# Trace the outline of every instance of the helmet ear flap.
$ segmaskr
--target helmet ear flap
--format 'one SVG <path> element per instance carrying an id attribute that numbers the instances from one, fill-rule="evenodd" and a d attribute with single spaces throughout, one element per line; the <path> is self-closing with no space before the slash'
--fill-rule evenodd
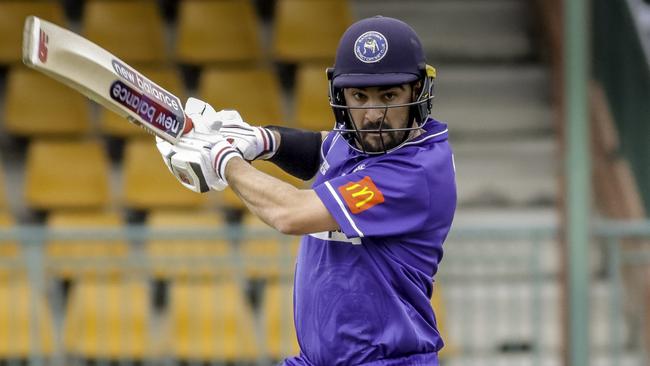
<path id="1" fill-rule="evenodd" d="M 432 109 L 433 87 L 434 83 L 433 83 L 436 73 L 435 68 L 427 64 L 426 67 L 423 71 L 421 79 L 413 84 L 414 88 L 418 82 L 421 83 L 420 89 L 415 99 L 415 104 L 410 107 L 410 114 L 413 120 L 419 125 L 426 121 Z"/>

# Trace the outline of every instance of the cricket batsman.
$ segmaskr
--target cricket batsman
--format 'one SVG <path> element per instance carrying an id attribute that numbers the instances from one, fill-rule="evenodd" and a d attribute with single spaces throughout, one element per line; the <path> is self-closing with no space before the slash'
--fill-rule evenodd
<path id="1" fill-rule="evenodd" d="M 253 213 L 274 228 L 286 234 L 303 235 L 295 269 L 294 302 L 295 326 L 301 353 L 282 362 L 287 366 L 389 366 L 438 365 L 438 354 L 443 344 L 430 303 L 434 278 L 443 254 L 443 243 L 450 229 L 456 206 L 455 168 L 446 125 L 429 116 L 432 105 L 435 70 L 426 63 L 420 40 L 412 28 L 401 20 L 379 16 L 361 20 L 350 26 L 339 41 L 334 67 L 328 70 L 330 104 L 334 115 L 333 131 L 315 132 L 276 126 L 258 127 L 244 122 L 236 111 L 216 111 L 209 105 L 196 99 L 189 99 L 185 113 L 197 124 L 210 127 L 213 134 L 210 139 L 192 141 L 193 137 L 183 137 L 184 146 L 196 146 L 189 154 L 186 147 L 180 157 L 174 145 L 159 139 L 157 145 L 168 166 L 183 165 L 183 159 L 200 161 L 203 178 L 214 191 L 229 185 Z M 305 180 L 314 179 L 312 189 L 299 189 L 255 169 L 248 162 L 257 159 L 269 160 L 291 174 Z"/>

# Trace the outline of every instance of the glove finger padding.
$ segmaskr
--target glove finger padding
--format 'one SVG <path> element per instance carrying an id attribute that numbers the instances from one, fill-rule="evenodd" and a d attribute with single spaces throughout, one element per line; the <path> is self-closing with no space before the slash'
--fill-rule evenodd
<path id="1" fill-rule="evenodd" d="M 265 128 L 250 125 L 244 121 L 238 112 L 234 110 L 223 110 L 216 112 L 212 106 L 205 102 L 195 98 L 188 98 L 185 107 L 185 114 L 193 121 L 194 129 L 186 136 L 190 137 L 201 138 L 219 133 L 223 135 L 229 143 L 233 145 L 242 155 L 246 160 L 250 161 L 258 159 L 268 159 L 272 157 L 277 149 L 277 145 L 274 134 L 269 130 Z"/>
<path id="2" fill-rule="evenodd" d="M 228 183 L 218 178 L 212 169 L 210 162 L 207 158 L 207 153 L 202 153 L 199 151 L 180 148 L 176 148 L 176 153 L 171 158 L 171 168 L 174 175 L 185 187 L 194 191 L 203 193 L 212 190 L 220 191 L 226 188 Z"/>
<path id="3" fill-rule="evenodd" d="M 183 186 L 193 191 L 203 193 L 212 190 L 221 191 L 227 187 L 227 183 L 217 177 L 211 165 L 210 156 L 210 150 L 212 143 L 187 137 L 183 137 L 179 141 L 177 145 L 173 145 L 161 139 L 157 139 L 157 147 L 163 157 L 163 160 L 171 172 Z"/>
<path id="4" fill-rule="evenodd" d="M 242 155 L 248 161 L 259 159 L 265 160 L 273 156 L 277 148 L 275 137 L 271 131 L 265 128 L 250 125 L 242 119 L 237 111 L 218 111 L 223 123 L 221 127 L 220 132 Z"/>
<path id="5" fill-rule="evenodd" d="M 222 124 L 222 120 L 219 114 L 221 112 L 216 112 L 213 107 L 209 104 L 196 98 L 190 97 L 186 102 L 184 111 L 187 117 L 189 117 L 192 121 L 194 126 L 194 130 L 200 134 L 210 134 L 218 132 Z"/>
<path id="6" fill-rule="evenodd" d="M 174 154 L 173 149 L 173 145 L 160 137 L 156 136 L 156 146 L 161 155 L 164 162 L 168 169 L 173 173 L 171 166 L 171 162 L 170 157 Z"/>

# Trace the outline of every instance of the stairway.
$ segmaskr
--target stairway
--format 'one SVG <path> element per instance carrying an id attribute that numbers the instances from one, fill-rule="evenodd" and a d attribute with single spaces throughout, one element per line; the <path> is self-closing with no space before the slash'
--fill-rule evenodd
<path id="1" fill-rule="evenodd" d="M 448 311 L 446 328 L 450 330 L 450 341 L 461 353 L 450 359 L 450 364 L 529 364 L 543 353 L 542 363 L 559 358 L 561 329 L 559 315 L 559 256 L 557 244 L 553 238 L 535 243 L 529 238 L 509 236 L 509 229 L 540 225 L 551 227 L 558 226 L 557 201 L 559 168 L 556 141 L 551 121 L 549 69 L 539 60 L 538 47 L 533 36 L 534 20 L 532 1 L 522 0 L 351 0 L 357 18 L 380 14 L 401 19 L 413 26 L 422 39 L 429 63 L 437 67 L 436 94 L 432 115 L 437 119 L 448 123 L 457 172 L 458 208 L 439 276 Z M 479 227 L 503 228 L 497 237 L 464 237 L 465 232 Z M 538 269 L 531 269 L 531 263 L 537 263 Z"/>
<path id="2" fill-rule="evenodd" d="M 557 185 L 557 165 L 555 141 L 551 124 L 548 71 L 536 58 L 535 51 L 537 47 L 531 38 L 532 18 L 530 2 L 523 0 L 444 0 L 434 1 L 412 0 L 353 0 L 353 11 L 358 18 L 379 14 L 399 18 L 412 25 L 421 37 L 429 60 L 438 70 L 433 116 L 449 124 L 451 140 L 454 148 L 459 196 L 459 215 L 463 215 L 463 207 L 476 207 L 500 209 L 531 207 L 550 208 L 555 204 Z"/>

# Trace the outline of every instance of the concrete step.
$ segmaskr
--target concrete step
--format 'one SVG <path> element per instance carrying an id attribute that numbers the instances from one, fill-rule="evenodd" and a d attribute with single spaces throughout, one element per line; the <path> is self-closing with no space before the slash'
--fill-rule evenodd
<path id="1" fill-rule="evenodd" d="M 484 360 L 480 364 L 488 359 L 503 361 L 495 364 L 517 364 L 514 360 L 529 360 L 534 356 L 530 351 L 534 348 L 548 354 L 553 354 L 560 350 L 561 321 L 559 310 L 559 293 L 560 254 L 557 238 L 552 235 L 537 239 L 529 232 L 534 228 L 557 228 L 559 221 L 558 211 L 554 208 L 533 209 L 529 208 L 506 209 L 490 208 L 462 208 L 457 211 L 450 235 L 444 245 L 445 253 L 437 277 L 446 309 L 446 317 L 443 321 L 448 332 L 446 342 L 455 348 L 463 350 L 463 359 L 468 361 L 474 358 Z M 504 353 L 508 349 L 521 349 L 515 353 Z"/>
<path id="2" fill-rule="evenodd" d="M 545 227 L 559 227 L 561 219 L 557 208 L 527 209 L 472 208 L 458 210 L 449 236 L 444 245 L 445 253 L 436 277 L 446 308 L 446 317 L 443 321 L 448 332 L 448 343 L 467 352 L 464 357 L 472 357 L 475 353 L 486 354 L 499 359 L 514 356 L 509 354 L 499 355 L 499 351 L 509 347 L 536 346 L 520 356 L 533 357 L 535 350 L 545 355 L 561 352 L 563 327 L 561 320 L 563 304 L 561 294 L 562 249 L 557 237 L 522 235 L 527 229 Z M 590 255 L 594 275 L 590 282 L 590 342 L 594 358 L 603 361 L 595 364 L 605 365 L 605 359 L 612 360 L 617 349 L 623 363 L 641 359 L 639 349 L 627 348 L 631 339 L 641 339 L 632 331 L 634 324 L 644 324 L 644 319 L 624 318 L 624 308 L 634 309 L 638 313 L 643 307 L 643 299 L 638 289 L 619 287 L 608 277 L 597 277 L 596 264 L 603 248 L 595 242 L 590 247 Z"/>
<path id="3" fill-rule="evenodd" d="M 562 340 L 563 327 L 561 322 L 563 305 L 560 278 L 532 278 L 522 277 L 507 281 L 493 280 L 490 276 L 487 281 L 479 277 L 464 282 L 452 281 L 452 278 L 440 276 L 437 283 L 441 289 L 446 310 L 446 318 L 442 320 L 447 330 L 446 343 L 463 350 L 468 355 L 479 353 L 497 355 L 507 349 L 525 351 L 520 356 L 532 357 L 536 351 L 545 354 L 555 354 L 560 352 L 564 344 Z M 629 326 L 623 319 L 622 306 L 613 311 L 607 306 L 614 295 L 609 281 L 593 281 L 591 289 L 590 328 L 590 346 L 595 359 L 607 358 L 611 360 L 618 355 L 623 360 L 641 360 L 639 349 L 626 348 L 626 344 L 629 333 Z M 472 264 L 467 264 L 465 271 L 472 274 Z M 619 327 L 618 336 L 613 334 L 614 327 Z M 476 262 L 488 260 L 481 252 L 481 258 Z M 502 357 L 513 356 L 504 353 Z M 445 266 L 444 259 L 441 268 Z M 448 252 L 446 256 L 453 255 Z"/>
<path id="4" fill-rule="evenodd" d="M 455 216 L 451 233 L 445 244 L 445 265 L 442 270 L 443 275 L 463 275 L 466 271 L 466 266 L 462 262 L 469 259 L 476 264 L 480 263 L 475 256 L 477 252 L 481 252 L 481 258 L 486 260 L 483 266 L 474 266 L 472 273 L 488 276 L 493 275 L 504 277 L 513 276 L 524 276 L 532 271 L 538 272 L 545 278 L 560 275 L 559 254 L 556 234 L 559 224 L 559 213 L 556 207 L 538 208 L 510 208 L 506 209 L 487 207 L 478 208 L 459 208 Z M 532 232 L 539 233 L 534 237 Z"/>
<path id="5" fill-rule="evenodd" d="M 519 228 L 542 227 L 556 227 L 560 224 L 559 220 L 558 211 L 555 207 L 537 208 L 511 208 L 507 209 L 495 208 L 486 208 L 479 207 L 475 208 L 466 208 L 458 210 L 454 218 L 453 228 L 462 231 L 484 227 L 495 229 L 504 229 L 515 227 Z"/>
<path id="6" fill-rule="evenodd" d="M 439 66 L 434 104 L 432 113 L 434 117 L 448 123 L 452 137 L 462 138 L 475 136 L 507 139 L 513 136 L 529 135 L 548 135 L 552 133 L 552 124 L 549 95 L 548 70 L 538 65 L 496 66 L 471 67 L 470 66 Z"/>
<path id="7" fill-rule="evenodd" d="M 443 293 L 447 314 L 445 326 L 448 330 L 447 343 L 463 350 L 469 354 L 495 352 L 511 349 L 530 350 L 534 348 L 547 352 L 559 351 L 561 346 L 560 297 L 560 286 L 556 283 L 547 280 L 537 284 L 529 279 L 519 281 L 497 282 L 478 281 L 460 284 L 444 282 L 444 278 L 439 280 L 440 288 Z"/>
<path id="8" fill-rule="evenodd" d="M 441 0 L 437 1 L 415 0 L 351 0 L 353 11 L 357 18 L 362 18 L 377 15 L 391 16 L 403 20 L 411 25 L 419 35 L 431 62 L 447 59 L 475 59 L 479 60 L 490 59 L 519 59 L 528 57 L 534 52 L 528 32 L 531 20 L 528 2 L 519 0 L 462 0 Z"/>
<path id="9" fill-rule="evenodd" d="M 489 65 L 491 64 L 475 65 L 451 64 L 437 64 L 436 92 L 437 98 L 456 98 L 461 97 L 476 102 L 488 104 L 496 100 L 511 99 L 522 101 L 538 99 L 550 102 L 550 72 L 545 66 L 535 63 Z"/>
<path id="10" fill-rule="evenodd" d="M 487 138 L 452 143 L 455 159 L 457 177 L 458 197 L 459 206 L 482 206 L 509 207 L 526 206 L 535 207 L 554 206 L 557 194 L 557 179 L 559 166 L 557 162 L 555 141 L 553 137 L 541 139 L 514 139 L 507 141 L 493 141 Z"/>

